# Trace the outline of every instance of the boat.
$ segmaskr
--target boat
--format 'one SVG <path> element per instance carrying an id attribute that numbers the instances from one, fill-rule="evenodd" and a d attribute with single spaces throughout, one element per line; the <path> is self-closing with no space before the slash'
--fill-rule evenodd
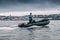
<path id="1" fill-rule="evenodd" d="M 43 19 L 39 21 L 32 20 L 34 21 L 31 23 L 26 23 L 28 24 L 23 23 L 18 25 L 18 27 L 29 27 L 34 25 L 39 26 L 44 26 L 49 24 L 50 23 L 49 19 Z"/>

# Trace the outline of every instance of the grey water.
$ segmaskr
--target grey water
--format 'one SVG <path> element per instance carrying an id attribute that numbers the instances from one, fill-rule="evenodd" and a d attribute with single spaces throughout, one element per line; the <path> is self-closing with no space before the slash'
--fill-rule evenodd
<path id="1" fill-rule="evenodd" d="M 0 21 L 0 40 L 60 40 L 60 20 L 51 20 L 50 22 L 51 23 L 46 26 L 47 27 L 37 26 L 31 26 L 34 28 L 22 28 L 16 26 L 20 23 L 26 23 L 28 21 Z"/>

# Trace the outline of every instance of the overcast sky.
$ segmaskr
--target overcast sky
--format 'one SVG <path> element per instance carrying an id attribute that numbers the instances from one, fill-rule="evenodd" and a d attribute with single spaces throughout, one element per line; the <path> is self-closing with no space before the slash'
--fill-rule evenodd
<path id="1" fill-rule="evenodd" d="M 0 15 L 11 15 L 9 14 L 16 15 L 23 15 L 24 14 L 25 15 L 30 13 L 31 11 L 32 13 L 37 15 L 38 14 L 51 14 L 60 13 L 60 0 L 0 0 Z"/>

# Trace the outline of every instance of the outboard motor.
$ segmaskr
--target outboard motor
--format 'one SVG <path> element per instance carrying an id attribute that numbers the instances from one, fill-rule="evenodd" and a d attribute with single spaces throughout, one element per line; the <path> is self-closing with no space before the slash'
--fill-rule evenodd
<path id="1" fill-rule="evenodd" d="M 32 23 L 36 23 L 35 19 L 34 21 L 33 19 Z"/>

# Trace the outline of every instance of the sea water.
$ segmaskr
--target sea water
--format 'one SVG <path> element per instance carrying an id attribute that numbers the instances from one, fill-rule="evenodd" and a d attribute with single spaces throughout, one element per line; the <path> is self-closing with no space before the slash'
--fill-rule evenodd
<path id="1" fill-rule="evenodd" d="M 51 23 L 46 26 L 47 27 L 37 26 L 31 26 L 34 28 L 22 28 L 16 26 L 20 23 L 27 23 L 29 21 L 0 21 L 0 40 L 60 40 L 60 20 L 51 20 L 50 22 Z"/>

